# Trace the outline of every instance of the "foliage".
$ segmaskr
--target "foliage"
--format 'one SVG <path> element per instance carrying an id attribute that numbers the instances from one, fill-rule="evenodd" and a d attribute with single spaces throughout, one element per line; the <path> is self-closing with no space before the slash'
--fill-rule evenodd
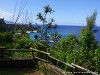
<path id="1" fill-rule="evenodd" d="M 16 24 L 15 29 L 15 33 L 19 33 L 24 34 L 27 32 L 25 31 L 33 31 L 34 29 L 34 28 L 30 22 L 29 24 L 25 25 L 21 24 L 20 26 L 20 24 Z"/>
<path id="2" fill-rule="evenodd" d="M 96 11 L 91 15 L 93 16 L 87 17 L 87 25 L 86 30 L 93 32 L 98 31 L 96 30 L 92 30 L 95 25 L 97 12 Z"/>
<path id="3" fill-rule="evenodd" d="M 95 65 L 96 71 L 100 73 L 100 47 L 95 50 L 95 55 L 94 59 L 95 61 Z"/>
<path id="4" fill-rule="evenodd" d="M 93 60 L 95 53 L 95 49 L 99 48 L 98 47 L 98 43 L 96 41 L 94 34 L 95 31 L 98 31 L 96 30 L 93 30 L 94 25 L 95 27 L 96 14 L 98 13 L 94 12 L 93 15 L 87 18 L 87 24 L 86 28 L 83 28 L 81 33 L 79 41 L 80 41 L 80 49 L 79 53 L 80 55 L 78 61 L 75 63 L 79 62 L 77 63 L 82 64 L 80 65 L 91 70 L 94 70 L 94 68 L 95 64 L 94 66 L 95 61 Z M 79 59 L 82 58 L 84 59 Z"/>
<path id="5" fill-rule="evenodd" d="M 65 38 L 64 38 L 58 43 L 56 48 L 61 51 L 68 52 L 69 52 L 69 53 L 74 51 L 76 48 L 74 47 L 77 47 L 78 43 L 78 41 L 75 35 L 69 35 Z"/>
<path id="6" fill-rule="evenodd" d="M 25 36 L 25 35 L 20 37 L 20 36 L 20 35 L 16 37 L 18 37 L 14 43 L 14 47 L 12 48 L 19 49 L 24 49 L 22 48 L 26 49 L 29 49 L 33 43 L 33 39 L 32 41 L 29 37 Z"/>
<path id="7" fill-rule="evenodd" d="M 94 12 L 93 15 L 87 18 L 87 24 L 86 28 L 82 28 L 81 31 L 81 33 L 78 40 L 75 35 L 69 35 L 65 38 L 62 39 L 56 46 L 51 49 L 51 54 L 55 57 L 65 62 L 70 63 L 74 63 L 78 65 L 82 66 L 90 70 L 100 72 L 99 69 L 100 71 L 100 65 L 99 67 L 100 63 L 99 61 L 100 59 L 100 48 L 97 41 L 96 42 L 95 36 L 94 34 L 99 30 L 94 29 L 96 30 L 92 29 L 95 27 L 95 24 L 97 12 Z"/>
<path id="8" fill-rule="evenodd" d="M 65 62 L 70 63 L 74 62 L 75 54 L 74 53 L 75 51 L 78 47 L 78 41 L 75 35 L 68 35 L 67 37 L 62 39 L 56 46 L 51 49 L 51 55 Z"/>
<path id="9" fill-rule="evenodd" d="M 9 32 L 4 32 L 0 33 L 0 41 L 1 45 L 7 45 L 13 42 L 13 37 L 12 39 L 13 35 Z"/>
<path id="10" fill-rule="evenodd" d="M 11 56 L 16 57 L 28 57 L 32 55 L 32 53 L 26 52 L 13 52 L 13 55 Z"/>
<path id="11" fill-rule="evenodd" d="M 37 41 L 38 39 L 38 35 L 36 35 L 38 34 L 34 35 L 34 37 Z"/>
<path id="12" fill-rule="evenodd" d="M 4 19 L 0 19 L 0 32 L 5 32 L 12 31 L 13 28 L 14 30 L 14 25 L 10 24 L 6 24 L 4 21 Z"/>
<path id="13" fill-rule="evenodd" d="M 48 5 L 44 7 L 44 12 L 42 13 L 38 13 L 37 15 L 37 19 L 41 21 L 39 22 L 42 22 L 42 26 L 40 27 L 38 27 L 38 39 L 41 40 L 45 40 L 46 41 L 46 45 L 48 45 L 50 41 L 49 42 L 50 38 L 51 40 L 51 34 L 57 34 L 57 37 L 55 38 L 56 37 L 52 37 L 53 38 L 57 39 L 53 41 L 59 41 L 57 40 L 58 38 L 58 33 L 55 33 L 57 25 L 54 23 L 54 19 L 53 18 L 49 18 L 49 21 L 47 16 L 50 12 L 50 14 L 54 12 L 50 6 Z M 37 39 L 37 36 L 34 37 Z M 40 38 L 39 36 L 40 34 Z M 36 23 L 36 25 L 37 25 L 37 24 Z M 52 31 L 54 32 L 51 32 Z"/>
<path id="14" fill-rule="evenodd" d="M 55 33 L 51 34 L 52 39 L 56 45 L 58 43 L 61 37 L 61 35 L 56 31 Z"/>
<path id="15" fill-rule="evenodd" d="M 96 30 L 93 29 L 95 26 L 97 12 L 94 12 L 92 16 L 88 17 L 87 18 L 87 24 L 86 28 L 82 28 L 81 31 L 81 33 L 78 40 L 75 35 L 69 35 L 65 38 L 59 41 L 60 37 L 60 34 L 56 31 L 57 26 L 54 22 L 54 19 L 52 18 L 49 19 L 49 22 L 47 18 L 48 13 L 50 13 L 54 12 L 50 6 L 48 5 L 44 7 L 44 12 L 42 13 L 38 13 L 36 18 L 42 22 L 42 26 L 37 26 L 37 33 L 34 37 L 37 41 L 35 42 L 29 38 L 26 34 L 22 34 L 25 33 L 25 29 L 28 30 L 32 27 L 32 26 L 31 22 L 29 28 L 26 27 L 28 26 L 23 27 L 18 25 L 16 28 L 17 31 L 21 31 L 22 35 L 13 35 L 9 32 L 4 32 L 7 31 L 7 28 L 2 19 L 0 22 L 0 43 L 1 45 L 5 45 L 6 48 L 24 49 L 29 49 L 30 47 L 47 52 L 47 49 L 51 39 L 52 41 L 53 39 L 53 43 L 54 41 L 56 45 L 51 48 L 51 55 L 65 62 L 70 63 L 74 63 L 89 69 L 93 71 L 98 71 L 100 74 L 100 46 L 98 46 L 98 42 L 96 40 L 94 35 L 98 30 L 94 29 Z M 30 56 L 31 55 L 27 53 L 23 53 L 23 54 L 15 52 L 16 53 L 10 52 L 12 53 L 6 53 L 7 55 L 22 56 L 22 57 L 28 55 Z M 40 53 L 37 53 L 38 56 L 46 58 L 47 57 Z M 34 28 L 30 29 L 33 30 L 34 30 Z M 40 38 L 39 36 L 40 34 Z"/>
<path id="16" fill-rule="evenodd" d="M 31 47 L 39 50 L 46 51 L 47 49 L 47 47 L 42 43 L 38 42 L 34 42 L 34 43 Z"/>
<path id="17" fill-rule="evenodd" d="M 85 51 L 87 52 L 83 54 L 87 54 L 88 57 L 90 57 L 88 53 L 90 53 L 90 51 L 94 53 L 94 51 L 96 48 L 96 43 L 94 35 L 90 32 L 88 32 L 84 34 L 81 39 L 81 50 L 82 48 L 83 52 Z M 92 53 L 92 55 L 93 55 L 93 54 Z"/>
<path id="18" fill-rule="evenodd" d="M 13 35 L 9 32 L 0 32 L 0 44 L 1 48 L 3 46 L 6 48 L 10 48 L 12 46 L 10 45 L 14 45 L 12 43 L 14 42 L 13 37 Z M 13 55 L 13 52 L 5 52 L 5 55 L 9 56 Z"/>

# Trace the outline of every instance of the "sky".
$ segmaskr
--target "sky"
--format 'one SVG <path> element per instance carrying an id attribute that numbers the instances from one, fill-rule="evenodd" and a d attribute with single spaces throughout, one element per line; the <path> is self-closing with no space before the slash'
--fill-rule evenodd
<path id="1" fill-rule="evenodd" d="M 24 9 L 22 14 L 21 15 L 20 20 L 19 18 L 18 22 L 29 22 L 29 21 L 33 23 L 38 23 L 40 24 L 41 22 L 37 20 L 36 15 L 38 14 L 36 13 L 43 12 L 43 7 L 47 5 L 51 5 L 49 6 L 56 12 L 52 13 L 54 14 L 48 15 L 48 18 L 53 18 L 55 19 L 55 23 L 59 25 L 86 25 L 86 17 L 87 17 L 91 16 L 94 11 L 97 11 L 97 14 L 96 25 L 100 26 L 100 0 L 0 0 L 0 18 L 3 18 L 10 21 L 15 21 L 16 19 L 17 14 L 18 16 L 19 9 L 22 7 L 23 8 L 25 4 L 25 9 Z"/>

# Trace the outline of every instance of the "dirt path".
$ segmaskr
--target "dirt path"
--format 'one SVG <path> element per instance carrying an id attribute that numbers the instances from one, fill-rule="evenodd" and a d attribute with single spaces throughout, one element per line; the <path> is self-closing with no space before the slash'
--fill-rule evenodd
<path id="1" fill-rule="evenodd" d="M 37 72 L 29 73 L 24 74 L 26 75 L 45 75 L 40 71 L 35 71 Z"/>
<path id="2" fill-rule="evenodd" d="M 29 68 L 25 69 L 27 68 L 23 69 L 22 68 L 22 72 L 26 74 L 23 75 L 45 75 L 40 71 Z"/>
<path id="3" fill-rule="evenodd" d="M 41 71 L 35 70 L 31 68 L 0 68 L 0 75 L 44 75 Z"/>

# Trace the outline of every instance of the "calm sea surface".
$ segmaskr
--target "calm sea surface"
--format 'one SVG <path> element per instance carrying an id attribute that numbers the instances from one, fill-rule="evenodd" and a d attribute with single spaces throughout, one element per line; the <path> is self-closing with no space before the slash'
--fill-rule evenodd
<path id="1" fill-rule="evenodd" d="M 57 31 L 63 36 L 61 37 L 65 37 L 69 35 L 69 34 L 73 34 L 77 36 L 78 37 L 81 31 L 81 28 L 86 26 L 72 26 L 62 25 L 58 25 Z M 93 29 L 98 29 L 98 32 L 94 34 L 96 35 L 95 36 L 96 40 L 100 42 L 100 27 L 96 27 Z M 31 39 L 34 39 L 34 33 L 31 33 L 29 34 Z"/>

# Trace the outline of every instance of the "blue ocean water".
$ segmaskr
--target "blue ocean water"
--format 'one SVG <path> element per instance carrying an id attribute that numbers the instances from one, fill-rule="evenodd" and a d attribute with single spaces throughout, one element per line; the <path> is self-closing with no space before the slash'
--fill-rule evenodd
<path id="1" fill-rule="evenodd" d="M 79 36 L 81 32 L 81 28 L 86 26 L 72 26 L 68 25 L 70 26 L 66 25 L 58 25 L 57 31 L 61 34 L 62 37 L 65 37 L 69 35 L 69 34 L 73 34 L 77 36 L 78 37 Z M 93 28 L 98 30 L 99 31 L 95 33 L 95 36 L 96 40 L 100 42 L 100 27 L 97 27 Z M 33 39 L 35 34 L 36 33 L 30 33 L 30 38 Z"/>

